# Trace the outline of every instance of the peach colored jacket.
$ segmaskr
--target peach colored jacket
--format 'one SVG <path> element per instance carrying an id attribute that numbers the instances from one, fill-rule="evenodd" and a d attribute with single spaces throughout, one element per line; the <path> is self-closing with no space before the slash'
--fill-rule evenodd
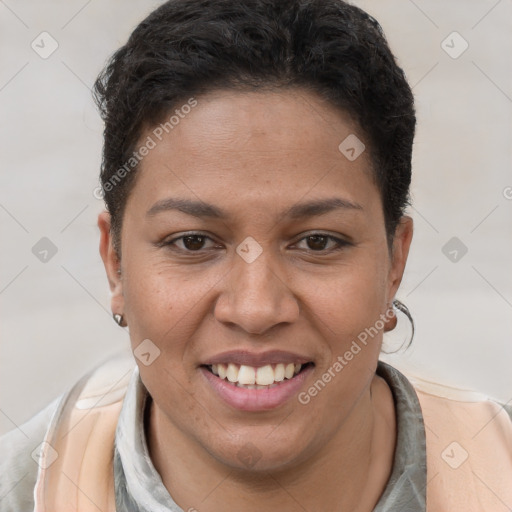
<path id="1" fill-rule="evenodd" d="M 426 494 L 427 512 L 504 512 L 512 509 L 512 421 L 506 411 L 497 403 L 466 394 L 463 401 L 460 392 L 424 382 L 411 380 L 420 402 L 425 426 L 427 461 L 427 487 Z M 115 511 L 113 456 L 116 425 L 133 365 L 133 359 L 126 358 L 105 364 L 79 382 L 58 409 L 47 434 L 34 493 L 36 512 L 79 512 Z"/>

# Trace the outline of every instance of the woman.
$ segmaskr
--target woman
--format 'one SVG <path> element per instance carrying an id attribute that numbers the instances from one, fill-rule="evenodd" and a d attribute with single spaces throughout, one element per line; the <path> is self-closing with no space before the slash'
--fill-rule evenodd
<path id="1" fill-rule="evenodd" d="M 13 437 L 4 437 L 4 469 L 18 461 L 28 477 L 11 490 L 12 478 L 3 475 L 2 504 L 9 510 L 90 510 L 287 511 L 504 510 L 512 505 L 512 412 L 490 402 L 461 402 L 424 393 L 391 366 L 379 361 L 383 333 L 396 327 L 398 311 L 408 311 L 396 298 L 412 238 L 412 219 L 406 215 L 415 121 L 412 93 L 375 20 L 361 10 L 337 0 L 234 1 L 176 0 L 163 4 L 137 27 L 126 44 L 114 55 L 94 87 L 105 125 L 102 185 L 107 210 L 99 215 L 100 249 L 111 289 L 113 318 L 129 331 L 134 358 L 110 361 L 86 377 L 30 424 L 45 438 L 31 466 L 20 461 L 27 449 Z"/>

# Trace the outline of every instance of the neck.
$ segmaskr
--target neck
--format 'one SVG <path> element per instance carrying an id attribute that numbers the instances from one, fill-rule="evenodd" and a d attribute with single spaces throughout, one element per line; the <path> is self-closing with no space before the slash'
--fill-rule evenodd
<path id="1" fill-rule="evenodd" d="M 300 510 L 350 510 L 356 512 L 372 511 L 385 487 L 392 469 L 396 432 L 394 404 L 390 389 L 382 378 L 375 376 L 346 420 L 330 440 L 290 469 L 267 471 L 238 470 L 224 465 L 206 453 L 204 449 L 174 426 L 152 402 L 150 410 L 147 437 L 151 458 L 165 486 L 175 501 L 183 510 L 205 512 L 228 512 L 242 510 L 249 512 L 259 512 L 263 510 L 295 511 Z"/>

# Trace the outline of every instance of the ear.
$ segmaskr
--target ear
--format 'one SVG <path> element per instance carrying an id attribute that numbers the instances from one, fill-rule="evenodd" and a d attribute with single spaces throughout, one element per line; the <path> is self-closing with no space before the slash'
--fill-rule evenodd
<path id="1" fill-rule="evenodd" d="M 393 244 L 391 256 L 391 262 L 388 277 L 388 292 L 387 301 L 389 305 L 392 302 L 399 287 L 403 276 L 412 239 L 413 233 L 413 219 L 408 216 L 402 216 L 396 229 Z"/>
<path id="2" fill-rule="evenodd" d="M 122 314 L 124 310 L 124 300 L 121 276 L 119 272 L 121 268 L 121 263 L 114 249 L 113 244 L 111 230 L 111 219 L 110 214 L 106 211 L 102 211 L 98 217 L 98 225 L 100 232 L 100 242 L 99 249 L 101 257 L 103 261 L 112 295 L 111 300 L 111 306 L 112 312 Z"/>

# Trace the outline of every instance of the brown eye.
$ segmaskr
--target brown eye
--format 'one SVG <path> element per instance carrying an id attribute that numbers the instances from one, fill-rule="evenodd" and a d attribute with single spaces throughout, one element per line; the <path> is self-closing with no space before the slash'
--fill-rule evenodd
<path id="1" fill-rule="evenodd" d="M 324 250 L 326 245 L 329 238 L 330 237 L 319 235 L 312 235 L 307 237 L 308 243 L 309 248 L 310 248 L 316 251 L 317 250 Z"/>
<path id="2" fill-rule="evenodd" d="M 335 251 L 340 250 L 347 246 L 351 245 L 351 243 L 342 239 L 335 237 L 329 235 L 324 233 L 315 233 L 317 234 L 312 234 L 305 237 L 298 242 L 298 244 L 303 243 L 301 242 L 306 241 L 306 250 L 313 252 L 318 252 L 329 253 Z"/>
<path id="3" fill-rule="evenodd" d="M 177 237 L 171 240 L 161 242 L 157 244 L 160 247 L 164 247 L 178 253 L 188 253 L 199 252 L 218 248 L 219 246 L 214 244 L 214 241 L 207 235 L 200 233 L 190 233 Z M 205 245 L 209 240 L 210 246 Z"/>
<path id="4" fill-rule="evenodd" d="M 183 242 L 183 246 L 188 250 L 193 251 L 199 250 L 203 248 L 204 242 L 207 237 L 202 235 L 188 235 L 183 237 L 182 238 Z"/>

